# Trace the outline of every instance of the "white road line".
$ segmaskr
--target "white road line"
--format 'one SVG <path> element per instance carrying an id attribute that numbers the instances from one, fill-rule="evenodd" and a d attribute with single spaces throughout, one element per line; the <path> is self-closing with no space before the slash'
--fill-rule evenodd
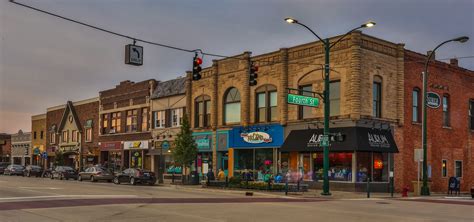
<path id="1" fill-rule="evenodd" d="M 139 197 L 136 195 L 53 195 L 51 196 L 40 196 L 20 197 L 10 197 L 0 198 L 0 200 L 15 200 L 34 199 L 53 198 L 85 198 L 89 199 L 100 198 L 128 198 Z"/>
<path id="2" fill-rule="evenodd" d="M 48 187 L 17 187 L 20 189 L 40 189 L 51 190 L 55 190 L 64 189 L 64 188 Z"/>

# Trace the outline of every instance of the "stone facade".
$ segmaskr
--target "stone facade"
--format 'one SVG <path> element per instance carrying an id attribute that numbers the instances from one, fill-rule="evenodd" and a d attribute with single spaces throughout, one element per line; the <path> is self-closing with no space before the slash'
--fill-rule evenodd
<path id="1" fill-rule="evenodd" d="M 428 164 L 431 168 L 432 192 L 447 192 L 449 177 L 455 176 L 455 160 L 462 161 L 462 170 L 461 187 L 462 191 L 468 191 L 474 184 L 474 166 L 473 139 L 474 133 L 469 124 L 469 102 L 474 100 L 474 72 L 457 66 L 457 63 L 449 64 L 438 61 L 431 61 L 429 65 L 428 92 L 435 92 L 441 96 L 449 95 L 449 114 L 450 122 L 449 126 L 443 126 L 443 105 L 436 109 L 428 108 L 427 113 L 428 122 L 427 129 L 427 136 Z M 404 86 L 405 114 L 405 123 L 402 131 L 397 132 L 398 144 L 400 152 L 396 161 L 396 172 L 402 173 L 397 179 L 398 187 L 409 185 L 412 188 L 412 182 L 417 180 L 417 164 L 414 160 L 414 149 L 421 149 L 421 105 L 422 73 L 426 59 L 425 55 L 406 50 L 404 55 L 405 61 L 405 79 Z M 419 112 L 420 116 L 418 121 L 412 121 L 413 109 L 413 89 L 419 89 Z M 442 174 L 442 160 L 447 160 L 447 173 L 445 178 Z"/>
<path id="2" fill-rule="evenodd" d="M 46 125 L 46 114 L 40 114 L 31 117 L 32 123 L 32 130 L 31 128 L 32 135 L 31 148 L 30 153 L 32 157 L 31 162 L 31 164 L 38 165 L 40 165 L 42 159 L 40 155 L 37 155 L 45 151 L 46 151 L 46 134 L 47 130 Z"/>
<path id="3" fill-rule="evenodd" d="M 25 165 L 30 163 L 30 159 L 31 157 L 30 153 L 31 141 L 31 133 L 29 132 L 24 132 L 21 130 L 19 130 L 18 133 L 14 134 L 11 135 L 11 162 L 12 164 Z"/>
<path id="4" fill-rule="evenodd" d="M 151 125 L 150 104 L 150 97 L 156 87 L 157 81 L 151 79 L 135 83 L 127 80 L 122 82 L 114 88 L 99 92 L 100 104 L 99 116 L 100 126 L 100 132 L 99 139 L 101 150 L 100 163 L 110 162 L 109 158 L 111 158 L 109 148 L 105 147 L 109 144 L 123 144 L 118 147 L 114 145 L 113 152 L 115 156 L 119 156 L 120 161 L 117 161 L 117 165 L 124 166 L 129 166 L 131 155 L 129 151 L 125 151 L 123 145 L 126 142 L 137 142 L 144 143 L 146 148 L 137 148 L 142 150 L 150 148 L 151 135 L 150 130 Z M 150 156 L 146 156 L 145 152 L 141 152 L 141 159 L 144 163 L 143 167 L 150 169 L 151 165 Z M 131 126 L 131 122 L 126 121 L 136 121 L 136 129 L 127 129 L 127 124 Z M 127 120 L 127 114 L 130 110 L 134 116 L 133 120 Z M 112 121 L 120 123 L 120 128 L 114 128 Z M 146 124 L 143 124 L 143 119 L 146 115 Z M 120 115 L 116 121 L 114 115 Z M 143 114 L 144 110 L 148 113 Z"/>

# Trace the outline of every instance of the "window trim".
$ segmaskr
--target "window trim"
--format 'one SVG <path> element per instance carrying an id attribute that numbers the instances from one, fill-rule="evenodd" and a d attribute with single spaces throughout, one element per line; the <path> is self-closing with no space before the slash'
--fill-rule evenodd
<path id="1" fill-rule="evenodd" d="M 85 142 L 92 142 L 93 132 L 93 128 L 86 128 L 85 131 Z M 90 138 L 88 138 L 88 131 L 90 131 Z"/>
<path id="2" fill-rule="evenodd" d="M 441 177 L 444 178 L 448 177 L 448 160 L 446 159 L 442 159 L 441 172 Z M 444 170 L 443 172 L 444 168 L 443 170 L 443 164 L 445 164 L 445 167 L 444 167 L 446 170 L 446 175 L 444 175 Z"/>
<path id="3" fill-rule="evenodd" d="M 241 114 L 242 116 L 242 110 L 241 103 L 242 101 L 241 94 L 238 88 L 236 87 L 229 87 L 223 97 L 223 125 L 236 125 L 241 123 L 242 119 Z M 239 114 L 239 121 L 232 122 L 228 122 L 227 119 L 228 119 L 226 113 L 228 104 L 236 104 L 238 103 L 240 107 Z M 227 98 L 230 94 L 230 93 L 234 88 L 237 92 L 239 96 L 239 97 L 238 101 L 227 102 Z"/>
<path id="4" fill-rule="evenodd" d="M 330 82 L 330 86 L 332 82 L 333 83 L 334 83 L 338 82 L 339 84 L 339 100 L 338 98 L 339 105 L 339 113 L 336 115 L 337 114 L 332 115 L 331 112 L 332 109 L 330 109 L 330 116 L 339 116 L 341 115 L 341 111 L 340 113 L 341 107 L 341 80 L 339 79 L 335 80 L 331 80 Z M 330 105 L 331 105 L 333 100 L 331 99 L 331 95 L 334 95 L 331 92 L 333 91 L 330 91 L 330 97 L 329 95 Z"/>
<path id="5" fill-rule="evenodd" d="M 454 160 L 454 176 L 457 178 L 463 178 L 463 161 L 461 160 Z M 457 172 L 457 168 L 456 163 L 459 162 L 461 163 L 461 176 L 457 176 L 456 174 Z"/>
<path id="6" fill-rule="evenodd" d="M 442 97 L 442 105 L 441 103 L 442 109 L 442 126 L 445 127 L 451 127 L 451 117 L 450 119 L 451 114 L 451 110 L 450 105 L 451 107 L 450 95 L 445 93 Z M 446 97 L 447 107 L 447 111 L 444 111 L 444 105 L 445 99 Z M 447 113 L 446 117 L 446 121 L 445 118 L 445 113 Z"/>
<path id="7" fill-rule="evenodd" d="M 207 95 L 203 94 L 204 95 L 197 96 L 194 100 L 194 128 L 206 128 L 211 126 L 212 112 L 212 104 L 211 97 Z M 202 103 L 203 109 L 203 113 L 201 114 L 200 111 L 199 105 Z M 207 107 L 207 102 L 209 102 L 210 106 L 208 111 Z M 202 115 L 203 120 L 201 126 L 201 116 Z"/>
<path id="8" fill-rule="evenodd" d="M 304 118 L 304 108 L 308 106 L 298 106 L 298 120 L 304 120 L 313 118 L 312 111 L 311 109 L 309 117 Z M 299 85 L 298 88 L 300 90 L 304 90 L 303 88 L 307 87 L 311 87 L 310 91 L 312 91 L 313 85 L 314 84 L 307 84 L 303 85 Z M 299 91 L 299 95 L 304 95 L 304 92 Z"/>
<path id="9" fill-rule="evenodd" d="M 469 117 L 468 128 L 472 131 L 474 131 L 474 99 L 469 99 L 468 108 L 468 119 Z"/>
<path id="10" fill-rule="evenodd" d="M 377 81 L 374 79 L 372 86 L 372 116 L 376 118 L 382 118 L 382 90 L 383 84 L 382 86 L 382 81 Z M 374 87 L 375 85 L 379 85 L 378 90 L 377 98 L 374 98 Z M 376 101 L 377 102 L 378 102 L 376 107 L 374 107 Z M 376 112 L 377 113 L 373 113 L 375 108 Z"/>
<path id="11" fill-rule="evenodd" d="M 149 111 L 150 111 L 148 107 L 143 107 L 141 110 L 141 125 L 140 123 L 141 132 L 146 132 L 150 128 L 149 119 Z M 146 116 L 146 122 L 145 120 L 144 116 L 145 118 Z M 144 126 L 145 124 L 145 128 L 144 130 Z M 146 111 L 146 112 L 143 111 L 147 110 Z"/>
<path id="12" fill-rule="evenodd" d="M 261 86 L 254 91 L 255 97 L 255 122 L 258 123 L 267 123 L 278 122 L 280 117 L 278 112 L 277 111 L 276 120 L 272 120 L 271 109 L 274 107 L 278 107 L 278 90 L 276 86 L 270 84 L 266 84 L 266 85 Z M 265 99 L 265 103 L 263 108 L 265 108 L 265 120 L 263 121 L 260 120 L 260 115 L 259 98 L 258 94 L 264 94 Z M 271 106 L 271 93 L 276 93 L 276 106 Z"/>
<path id="13" fill-rule="evenodd" d="M 125 132 L 127 133 L 131 133 L 138 132 L 138 109 L 130 109 L 125 112 L 126 114 L 126 125 Z M 129 123 L 129 117 L 130 119 L 130 126 Z M 131 113 L 131 115 L 128 114 Z M 135 130 L 134 128 L 135 126 Z"/>
<path id="14" fill-rule="evenodd" d="M 154 121 L 153 125 L 154 129 L 159 129 L 166 128 L 166 119 L 167 121 L 166 114 L 166 110 L 156 110 L 158 111 L 153 111 Z M 159 118 L 158 119 L 158 114 L 161 113 L 163 114 L 159 116 L 165 117 L 163 119 Z"/>
<path id="15" fill-rule="evenodd" d="M 421 96 L 420 92 L 421 92 L 420 88 L 416 87 L 414 87 L 412 91 L 412 104 L 411 102 L 412 112 L 412 122 L 415 123 L 420 123 L 421 121 L 421 110 L 420 112 L 421 104 Z M 413 119 L 414 112 L 413 114 L 414 109 L 415 110 L 413 98 L 414 95 L 413 94 L 416 90 L 417 94 L 417 100 L 416 107 L 417 113 L 415 122 Z"/>
<path id="16" fill-rule="evenodd" d="M 50 144 L 52 145 L 56 144 L 56 134 L 54 131 L 50 133 Z"/>

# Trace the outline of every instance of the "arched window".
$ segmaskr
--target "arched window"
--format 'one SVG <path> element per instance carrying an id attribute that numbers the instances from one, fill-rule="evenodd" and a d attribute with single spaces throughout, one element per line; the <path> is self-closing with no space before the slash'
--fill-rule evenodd
<path id="1" fill-rule="evenodd" d="M 415 122 L 420 122 L 421 118 L 420 117 L 420 89 L 418 88 L 414 88 L 412 94 L 412 121 Z"/>
<path id="2" fill-rule="evenodd" d="M 450 118 L 449 95 L 444 93 L 442 101 L 443 119 L 443 126 L 449 127 L 450 125 Z"/>
<path id="3" fill-rule="evenodd" d="M 240 123 L 241 117 L 241 105 L 240 100 L 241 102 L 241 97 L 239 91 L 235 88 L 234 87 L 229 89 L 225 95 L 224 100 L 224 124 L 233 123 Z"/>
<path id="4" fill-rule="evenodd" d="M 373 85 L 373 116 L 379 118 L 383 117 L 381 115 L 382 97 L 382 78 L 379 76 L 374 76 Z"/>
<path id="5" fill-rule="evenodd" d="M 256 103 L 255 101 L 256 107 L 256 122 L 269 122 L 278 120 L 277 97 L 277 88 L 272 85 L 265 85 L 256 89 Z"/>
<path id="6" fill-rule="evenodd" d="M 210 126 L 211 116 L 211 101 L 209 96 L 205 95 L 201 96 L 200 96 L 195 99 L 195 128 L 205 127 L 209 127 Z"/>

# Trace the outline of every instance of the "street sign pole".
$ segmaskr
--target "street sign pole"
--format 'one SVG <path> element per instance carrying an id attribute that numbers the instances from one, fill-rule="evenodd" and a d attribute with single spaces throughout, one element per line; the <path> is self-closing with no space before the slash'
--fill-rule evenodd
<path id="1" fill-rule="evenodd" d="M 324 93 L 324 137 L 329 138 L 329 125 L 330 109 L 330 105 L 329 94 L 330 96 L 329 88 L 330 84 L 329 79 L 329 75 L 330 69 L 329 64 L 330 46 L 329 39 L 325 39 L 324 43 L 325 51 L 325 73 L 324 86 L 325 84 Z M 328 176 L 329 166 L 329 143 L 325 143 L 323 147 L 323 154 L 324 152 L 323 161 L 323 190 L 322 195 L 332 195 L 329 191 L 329 180 Z"/>

